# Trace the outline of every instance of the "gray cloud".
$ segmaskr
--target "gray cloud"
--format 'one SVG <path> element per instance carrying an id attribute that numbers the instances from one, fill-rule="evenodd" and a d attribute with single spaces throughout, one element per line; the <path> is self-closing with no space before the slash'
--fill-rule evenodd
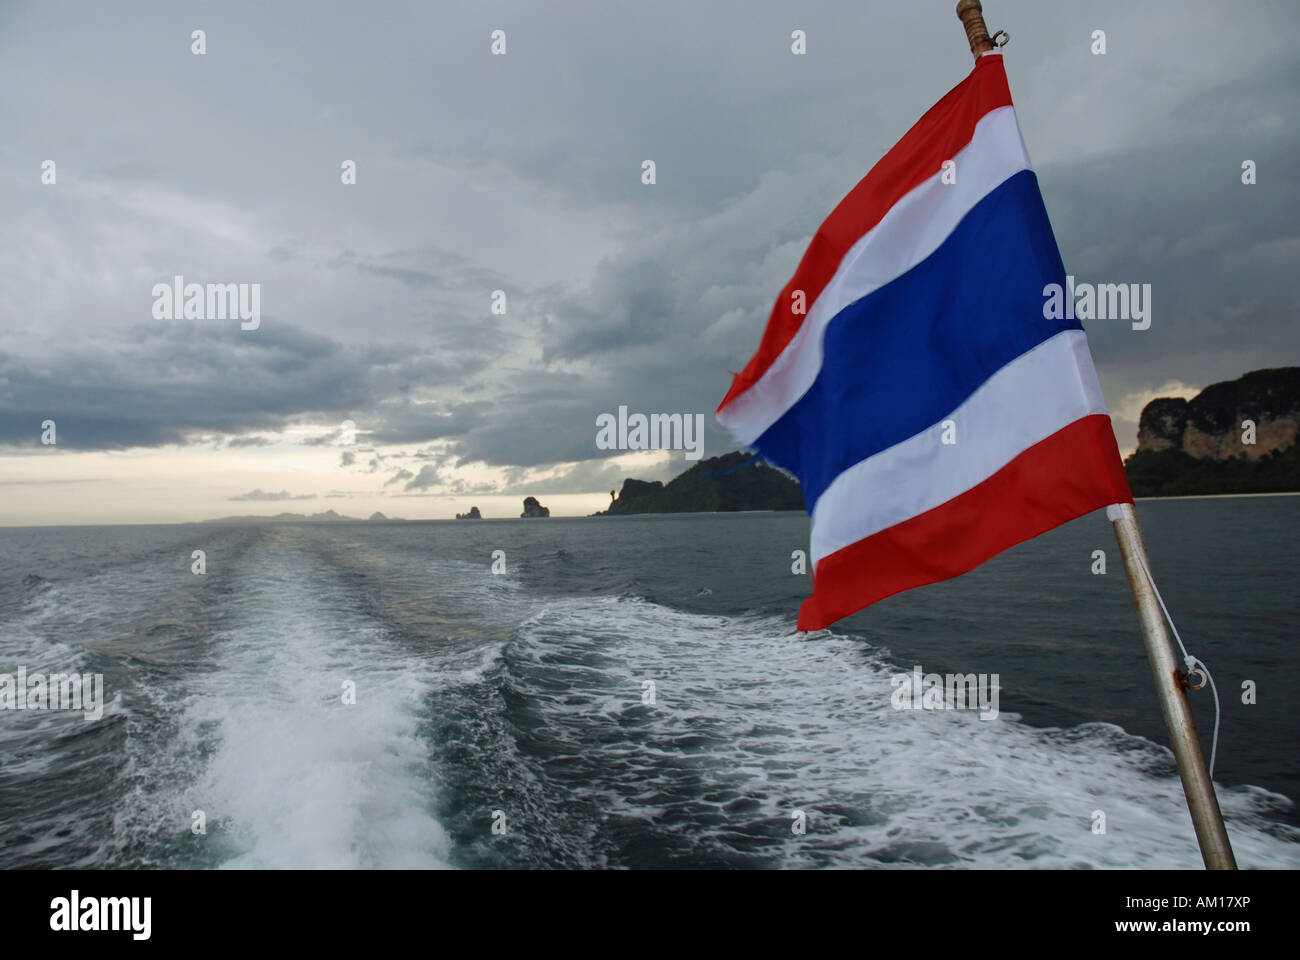
<path id="1" fill-rule="evenodd" d="M 403 486 L 405 491 L 420 490 L 426 490 L 432 487 L 441 485 L 444 481 L 437 467 L 431 464 L 427 464 Z"/>
<path id="2" fill-rule="evenodd" d="M 259 447 L 271 445 L 272 441 L 260 436 L 252 435 L 251 436 L 233 437 L 228 441 L 227 446 L 232 448 L 255 447 Z"/>
<path id="3" fill-rule="evenodd" d="M 295 500 L 306 500 L 315 498 L 316 494 L 305 494 L 293 495 L 284 490 L 277 492 L 266 492 L 259 488 L 246 493 L 226 498 L 231 501 L 272 501 Z"/>
<path id="4" fill-rule="evenodd" d="M 42 419 L 56 419 L 61 449 L 104 449 L 186 443 L 198 435 L 235 434 L 228 447 L 259 445 L 256 435 L 304 422 L 355 420 L 369 444 L 436 445 L 390 461 L 343 451 L 339 466 L 375 472 L 409 462 L 406 492 L 455 489 L 446 471 L 454 463 L 524 468 L 583 461 L 539 492 L 617 487 L 595 439 L 595 416 L 615 411 L 706 413 L 706 456 L 735 448 L 712 421 L 712 410 L 757 343 L 773 300 L 823 217 L 897 138 L 970 67 L 951 4 L 848 5 L 830 1 L 704 5 L 665 0 L 650 7 L 587 8 L 505 4 L 490 21 L 473 9 L 396 8 L 373 30 L 357 31 L 350 7 L 305 17 L 306 8 L 229 5 L 207 13 L 209 37 L 237 37 L 196 63 L 166 16 L 121 23 L 89 4 L 73 19 L 46 8 L 0 14 L 0 90 L 27 90 L 57 60 L 61 85 L 42 99 L 0 94 L 10 129 L 0 195 L 0 238 L 19 255 L 0 262 L 0 445 L 34 449 Z M 1299 362 L 1290 288 L 1300 244 L 1300 187 L 1288 171 L 1300 140 L 1298 28 L 1287 4 L 1252 4 L 1249 17 L 1209 2 L 1100 0 L 1084 9 L 1000 0 L 989 21 L 1015 35 L 1005 54 L 1013 93 L 1067 268 L 1083 279 L 1152 283 L 1155 309 L 1150 331 L 1094 321 L 1088 332 L 1110 404 L 1172 380 L 1204 386 L 1254 368 Z M 258 332 L 215 321 L 149 322 L 149 287 L 177 273 L 203 280 L 261 282 L 265 316 Z M 44 188 L 28 168 L 58 144 L 59 185 Z M 487 55 L 487 31 L 503 23 L 511 38 L 507 57 Z M 808 56 L 788 52 L 793 27 L 808 31 Z M 342 159 L 358 161 L 357 186 L 337 182 Z M 1241 160 L 1257 161 L 1259 185 L 1240 185 Z M 1096 27 L 1108 30 L 1108 55 L 1087 52 Z M 640 184 L 641 160 L 657 161 L 658 184 Z M 507 290 L 508 313 L 491 315 L 489 295 Z M 358 65 L 344 85 L 328 82 L 342 62 Z M 211 131 L 239 129 L 237 151 Z"/>
<path id="5" fill-rule="evenodd" d="M 39 442 L 39 423 L 47 418 L 57 421 L 60 445 L 75 449 L 103 449 L 183 443 L 196 431 L 236 432 L 279 429 L 309 415 L 344 420 L 352 411 L 384 409 L 394 382 L 453 382 L 462 374 L 435 358 L 388 345 L 348 345 L 286 325 L 270 325 L 256 331 L 222 330 L 170 322 L 157 326 L 136 326 L 125 337 L 55 350 L 41 362 L 0 352 L 0 443 L 27 445 Z M 456 430 L 455 417 L 441 418 L 431 409 L 426 416 L 429 437 Z M 337 429 L 307 443 L 330 443 L 340 435 Z M 396 422 L 410 424 L 415 418 L 398 416 Z M 380 432 L 392 435 L 403 431 L 390 428 Z"/>

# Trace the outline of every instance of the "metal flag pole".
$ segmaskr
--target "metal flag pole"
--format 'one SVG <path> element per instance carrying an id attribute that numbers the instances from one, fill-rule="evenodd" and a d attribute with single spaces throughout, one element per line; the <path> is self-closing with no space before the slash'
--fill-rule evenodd
<path id="1" fill-rule="evenodd" d="M 1140 622 L 1165 722 L 1168 729 L 1189 809 L 1206 869 L 1235 870 L 1236 864 L 1214 789 L 1197 735 L 1186 694 L 1187 678 L 1175 653 L 1167 626 L 1148 574 L 1150 562 L 1133 503 L 1117 504 L 1108 514 L 1116 517 L 1112 521 Z"/>
<path id="2" fill-rule="evenodd" d="M 1150 561 L 1132 503 L 1113 506 L 1109 511 L 1140 622 L 1158 696 L 1204 863 L 1207 869 L 1236 870 L 1236 864 L 1212 782 L 1207 769 L 1186 696 L 1187 678 L 1175 653 L 1169 632 L 1149 576 Z M 985 25 L 980 0 L 959 0 L 955 10 L 965 29 L 972 54 L 976 59 L 996 46 Z"/>

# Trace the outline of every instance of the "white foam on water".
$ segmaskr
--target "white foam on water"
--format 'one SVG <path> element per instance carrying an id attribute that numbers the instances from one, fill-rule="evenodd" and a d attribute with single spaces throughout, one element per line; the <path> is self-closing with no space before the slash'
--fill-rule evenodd
<path id="1" fill-rule="evenodd" d="M 83 868 L 101 865 L 98 852 L 105 842 L 102 819 L 93 815 L 99 810 L 78 808 L 68 803 L 68 792 L 94 783 L 107 764 L 85 748 L 85 737 L 100 735 L 126 719 L 121 693 L 106 679 L 102 688 L 103 703 L 98 717 L 81 709 L 0 709 L 0 790 L 24 800 L 0 811 L 0 831 L 5 835 L 5 855 L 11 865 L 23 867 L 65 865 Z M 0 670 L 16 680 L 18 667 L 25 667 L 27 675 L 94 674 L 86 649 L 71 639 L 82 636 L 93 619 L 86 613 L 97 598 L 96 584 L 42 582 L 25 598 L 16 615 L 0 625 Z"/>
<path id="2" fill-rule="evenodd" d="M 218 670 L 199 679 L 185 708 L 191 750 L 211 752 L 196 782 L 183 793 L 183 806 L 205 811 L 209 834 L 219 833 L 232 852 L 222 866 L 272 868 L 434 868 L 447 866 L 448 840 L 432 812 L 428 749 L 419 736 L 421 702 L 429 687 L 429 667 L 394 644 L 381 626 L 349 607 L 349 597 L 330 580 L 334 573 L 304 552 L 272 547 L 271 552 L 241 562 L 234 627 L 216 639 Z M 356 683 L 356 704 L 343 703 L 343 681 Z"/>
<path id="3" fill-rule="evenodd" d="M 480 565 L 441 561 L 415 553 L 379 564 L 387 598 L 403 583 L 408 609 L 422 611 L 421 583 L 442 607 L 428 614 L 438 631 L 467 620 L 481 630 L 420 657 L 362 610 L 337 568 L 303 548 L 304 533 L 273 532 L 228 573 L 236 590 L 221 602 L 224 631 L 194 654 L 207 659 L 161 684 L 142 671 L 127 701 L 178 723 L 181 733 L 168 750 L 127 735 L 123 782 L 143 784 L 119 800 L 116 836 L 81 866 L 150 863 L 157 835 L 183 858 L 229 867 L 441 867 L 449 861 L 449 839 L 433 813 L 437 776 L 422 729 L 426 697 L 498 683 L 500 670 L 527 707 L 527 733 L 553 764 L 543 776 L 508 724 L 484 742 L 522 807 L 512 823 L 549 824 L 527 864 L 619 865 L 626 860 L 611 837 L 619 826 L 636 835 L 642 864 L 662 850 L 689 851 L 695 862 L 805 867 L 1200 868 L 1200 857 L 1168 750 L 1106 723 L 1063 730 L 1034 728 L 1008 713 L 988 722 L 969 711 L 893 711 L 891 676 L 908 668 L 854 637 L 797 634 L 786 619 L 693 615 L 639 600 L 602 597 L 539 601 L 520 586 L 512 554 L 507 576 L 490 576 L 487 551 Z M 115 638 L 111 622 L 133 618 L 132 577 L 115 573 L 40 591 L 0 635 L 0 656 L 50 673 L 89 663 L 82 643 Z M 1277 817 L 1291 801 L 1257 787 L 1218 788 L 1240 866 L 1296 869 L 1300 864 L 1300 833 Z M 47 712 L 11 718 L 5 735 L 53 742 L 54 726 L 84 720 Z M 49 751 L 15 759 L 8 772 L 28 777 L 52 769 Z M 794 809 L 807 812 L 808 834 L 796 838 L 789 827 Z M 193 810 L 207 814 L 207 837 L 188 833 Z M 345 678 L 357 682 L 357 704 L 340 701 Z M 647 679 L 656 681 L 656 705 L 640 702 Z M 1095 809 L 1107 817 L 1106 835 L 1091 832 Z M 111 692 L 105 715 L 125 713 Z"/>
<path id="4" fill-rule="evenodd" d="M 891 677 L 905 671 L 856 637 L 795 633 L 791 624 L 771 618 L 707 616 L 681 612 L 639 600 L 605 598 L 555 601 L 522 626 L 509 651 L 513 672 L 544 707 L 538 736 L 555 755 L 581 766 L 579 791 L 611 821 L 637 822 L 691 848 L 703 862 L 760 854 L 788 867 L 926 866 L 996 868 L 1199 868 L 1202 862 L 1169 750 L 1107 723 L 1052 730 L 1030 726 L 1011 713 L 983 721 L 974 710 L 896 710 L 891 704 Z M 1300 865 L 1300 832 L 1275 817 L 1291 801 L 1258 787 L 1217 788 L 1240 866 L 1293 869 Z M 795 837 L 791 829 L 793 811 L 806 811 L 807 835 Z M 641 703 L 642 681 L 655 680 L 655 706 Z M 1094 810 L 1106 814 L 1106 834 L 1093 834 Z"/>
<path id="5" fill-rule="evenodd" d="M 27 597 L 19 616 L 6 623 L 0 631 L 0 670 L 13 673 L 19 665 L 26 666 L 29 673 L 81 672 L 84 665 L 84 651 L 63 640 L 67 633 L 64 623 L 70 610 L 77 610 L 80 599 L 61 585 L 47 583 Z"/>
<path id="6" fill-rule="evenodd" d="M 84 618 L 76 612 L 85 609 L 88 602 L 77 584 L 68 586 L 52 584 L 39 591 L 26 602 L 21 616 L 5 624 L 0 631 L 0 672 L 7 673 L 16 681 L 18 667 L 25 667 L 26 677 L 75 674 L 85 676 L 92 673 L 85 648 L 64 638 L 79 635 L 68 627 L 68 622 L 79 623 Z M 102 691 L 104 700 L 100 716 L 88 718 L 83 710 L 43 709 L 0 709 L 0 749 L 5 749 L 4 771 L 8 774 L 44 772 L 57 761 L 57 751 L 48 748 L 61 736 L 70 736 L 83 731 L 87 723 L 101 723 L 122 711 L 121 692 L 114 690 L 106 683 Z M 30 746 L 39 742 L 45 750 L 17 760 L 13 754 L 21 742 Z"/>

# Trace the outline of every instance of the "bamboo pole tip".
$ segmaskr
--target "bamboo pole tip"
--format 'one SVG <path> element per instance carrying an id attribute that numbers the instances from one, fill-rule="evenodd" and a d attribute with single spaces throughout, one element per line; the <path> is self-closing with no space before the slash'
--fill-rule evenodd
<path id="1" fill-rule="evenodd" d="M 956 13 L 965 29 L 972 54 L 977 60 L 983 52 L 995 49 L 995 45 L 991 39 L 983 18 L 981 0 L 959 0 L 956 6 Z"/>

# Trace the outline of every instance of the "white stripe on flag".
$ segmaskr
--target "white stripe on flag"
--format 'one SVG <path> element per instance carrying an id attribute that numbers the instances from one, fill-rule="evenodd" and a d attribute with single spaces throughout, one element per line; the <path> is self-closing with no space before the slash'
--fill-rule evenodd
<path id="1" fill-rule="evenodd" d="M 991 110 L 976 126 L 971 142 L 954 157 L 956 183 L 943 184 L 941 170 L 904 196 L 848 251 L 831 281 L 811 305 L 800 330 L 759 380 L 716 414 L 718 420 L 740 443 L 750 445 L 812 387 L 821 368 L 823 334 L 830 321 L 844 308 L 894 280 L 933 254 L 974 206 L 1001 183 L 1031 166 L 1012 106 Z"/>
<path id="2" fill-rule="evenodd" d="M 1083 330 L 1068 330 L 1051 337 L 998 370 L 947 418 L 955 422 L 955 444 L 942 444 L 943 421 L 846 469 L 834 479 L 812 510 L 811 555 L 814 563 L 834 552 L 949 501 L 990 477 L 1022 452 L 1083 417 L 1107 412 Z"/>

